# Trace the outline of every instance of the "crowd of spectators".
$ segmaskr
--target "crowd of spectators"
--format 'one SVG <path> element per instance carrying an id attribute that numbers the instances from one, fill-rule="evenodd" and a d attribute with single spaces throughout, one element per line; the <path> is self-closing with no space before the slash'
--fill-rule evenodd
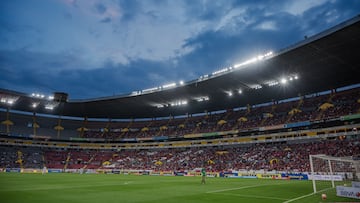
<path id="1" fill-rule="evenodd" d="M 113 132 L 111 129 L 105 132 L 98 129 L 85 132 L 82 136 L 89 138 L 103 138 L 108 139 L 131 138 L 139 138 L 160 136 L 179 137 L 188 134 L 202 133 L 235 130 L 242 130 L 254 128 L 306 121 L 324 120 L 352 114 L 360 113 L 360 104 L 358 100 L 360 97 L 360 93 L 359 89 L 354 89 L 346 91 L 335 93 L 319 95 L 313 95 L 306 97 L 301 97 L 294 101 L 272 102 L 265 105 L 257 106 L 250 106 L 237 110 L 229 110 L 219 113 L 210 113 L 200 116 L 189 116 L 185 118 L 171 118 L 164 120 L 154 120 L 143 122 L 128 122 L 126 129 L 122 127 L 120 132 Z M 113 128 L 117 128 L 116 124 L 113 124 Z M 322 108 L 325 103 L 329 105 Z"/>
<path id="2" fill-rule="evenodd" d="M 160 148 L 154 149 L 124 149 L 119 151 L 112 150 L 78 149 L 48 149 L 39 148 L 1 147 L 0 162 L 0 168 L 18 168 L 22 167 L 39 168 L 43 167 L 61 169 L 117 169 L 149 170 L 162 171 L 180 171 L 191 170 L 201 167 L 206 167 L 208 171 L 221 172 L 219 171 L 239 170 L 290 171 L 301 172 L 310 170 L 309 159 L 309 154 L 324 154 L 339 157 L 360 155 L 360 141 L 356 138 L 337 139 L 337 138 L 329 140 L 315 140 L 303 143 L 270 143 L 244 144 L 224 146 L 190 147 L 164 149 Z M 37 155 L 27 155 L 31 153 Z M 44 157 L 43 162 L 40 157 Z M 18 162 L 21 158 L 22 163 Z"/>
<path id="3" fill-rule="evenodd" d="M 360 111 L 360 88 L 354 88 L 349 90 L 324 94 L 316 94 L 299 97 L 281 101 L 272 101 L 266 104 L 254 105 L 249 105 L 245 107 L 205 113 L 194 115 L 184 115 L 180 117 L 154 118 L 149 118 L 144 120 L 113 121 L 110 119 L 107 121 L 92 121 L 77 119 L 62 119 L 61 124 L 64 129 L 60 133 L 53 128 L 61 121 L 57 118 L 50 118 L 38 116 L 30 116 L 18 114 L 12 114 L 8 117 L 13 121 L 13 125 L 9 126 L 11 135 L 27 137 L 34 134 L 35 130 L 32 126 L 34 119 L 39 127 L 36 130 L 36 135 L 41 136 L 46 136 L 58 139 L 69 139 L 70 137 L 83 138 L 97 138 L 110 140 L 119 139 L 150 138 L 163 136 L 167 136 L 172 138 L 182 137 L 187 134 L 205 133 L 222 131 L 235 130 L 245 131 L 249 129 L 287 124 L 305 121 L 316 121 L 327 120 L 353 114 L 358 114 Z M 7 132 L 7 126 L 0 124 L 0 132 Z M 4 118 L 8 116 L 4 113 L 0 112 L 0 116 Z"/>
<path id="4" fill-rule="evenodd" d="M 41 168 L 45 166 L 49 168 L 68 169 L 102 169 L 106 168 L 167 171 L 182 170 L 191 170 L 195 168 L 206 166 L 209 171 L 242 170 L 267 170 L 290 171 L 309 171 L 309 154 L 325 154 L 333 156 L 343 156 L 360 155 L 360 144 L 358 139 L 348 138 L 343 139 L 319 140 L 303 143 L 277 143 L 241 144 L 228 146 L 188 147 L 165 149 L 161 148 L 153 149 L 130 149 L 117 151 L 88 149 L 62 149 L 27 147 L 0 147 L 0 168 Z M 118 123 L 114 122 L 89 124 L 88 130 L 79 131 L 79 137 L 112 139 L 149 138 L 159 136 L 181 137 L 188 134 L 235 130 L 240 130 L 305 121 L 325 120 L 358 113 L 360 109 L 360 88 L 336 93 L 317 95 L 281 102 L 272 102 L 266 105 L 245 107 L 240 109 L 233 109 L 217 113 L 210 113 L 200 116 L 188 116 L 181 118 L 171 118 L 167 119 L 136 122 Z"/>

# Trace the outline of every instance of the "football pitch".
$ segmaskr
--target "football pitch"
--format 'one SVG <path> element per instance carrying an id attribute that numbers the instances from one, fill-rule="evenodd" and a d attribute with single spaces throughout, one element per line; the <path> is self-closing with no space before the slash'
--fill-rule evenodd
<path id="1" fill-rule="evenodd" d="M 302 202 L 306 203 L 331 202 L 355 202 L 355 199 L 336 197 L 334 189 L 326 190 L 327 200 L 322 200 L 320 194 L 312 194 L 312 181 L 286 180 L 242 179 L 220 178 L 206 178 L 206 184 L 201 184 L 201 177 L 147 176 L 107 174 L 67 174 L 63 173 L 55 174 L 30 174 L 8 173 L 0 173 L 0 202 L 3 203 L 72 203 L 123 203 L 130 202 L 153 203 L 157 202 L 166 203 L 176 202 L 187 203 L 209 203 L 213 202 L 220 203 L 226 202 L 275 203 Z"/>

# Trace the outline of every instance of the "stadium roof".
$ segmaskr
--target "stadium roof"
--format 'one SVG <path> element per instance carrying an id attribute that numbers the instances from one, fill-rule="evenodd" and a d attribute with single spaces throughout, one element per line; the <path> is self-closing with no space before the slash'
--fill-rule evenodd
<path id="1" fill-rule="evenodd" d="M 80 117 L 124 119 L 135 118 L 152 118 L 201 113 L 234 108 L 280 100 L 356 84 L 360 83 L 360 15 L 312 37 L 306 37 L 299 43 L 278 52 L 259 57 L 245 63 L 236 65 L 182 84 L 174 84 L 131 93 L 131 94 L 85 100 L 66 100 L 66 94 L 57 94 L 64 98 L 56 97 L 54 102 L 44 98 L 34 97 L 28 94 L 16 92 L 9 90 L 0 89 L 0 108 L 9 108 L 16 110 L 66 116 Z"/>

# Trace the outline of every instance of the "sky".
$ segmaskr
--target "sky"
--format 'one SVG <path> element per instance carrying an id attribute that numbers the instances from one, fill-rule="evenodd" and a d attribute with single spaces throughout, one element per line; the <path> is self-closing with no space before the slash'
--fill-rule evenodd
<path id="1" fill-rule="evenodd" d="M 360 0 L 253 0 L 249 1 L 229 0 L 0 0 L 0 88 L 27 93 L 38 93 L 49 95 L 55 92 L 65 92 L 69 94 L 69 99 L 85 99 L 127 94 L 136 91 L 181 81 L 187 82 L 221 69 L 247 60 L 255 56 L 271 51 L 276 52 L 303 40 L 305 35 L 309 37 L 360 14 Z"/>

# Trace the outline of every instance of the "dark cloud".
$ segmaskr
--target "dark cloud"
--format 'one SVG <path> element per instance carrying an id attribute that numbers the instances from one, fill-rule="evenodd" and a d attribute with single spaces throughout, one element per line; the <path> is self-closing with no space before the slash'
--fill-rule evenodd
<path id="1" fill-rule="evenodd" d="M 100 14 L 104 14 L 105 13 L 107 9 L 105 5 L 103 4 L 99 3 L 95 5 L 96 11 Z"/>
<path id="2" fill-rule="evenodd" d="M 112 21 L 110 17 L 108 17 L 103 19 L 99 22 L 104 23 L 108 23 Z"/>
<path id="3" fill-rule="evenodd" d="M 62 69 L 68 69 L 68 71 L 75 70 L 84 64 L 75 57 L 77 56 L 66 54 L 55 54 L 31 52 L 24 50 L 18 50 L 16 51 L 0 51 L 0 65 L 2 74 L 0 74 L 0 87 L 4 88 L 13 89 L 19 91 L 30 92 L 29 90 L 35 91 L 36 90 L 42 90 L 46 92 L 57 91 L 71 82 L 66 80 L 68 75 L 62 75 Z M 72 86 L 68 86 L 69 89 Z"/>
<path id="4" fill-rule="evenodd" d="M 302 27 L 302 31 L 308 35 L 312 35 L 316 34 L 320 31 L 324 30 L 338 23 L 346 20 L 355 16 L 356 15 L 360 14 L 360 2 L 355 0 L 350 0 L 346 2 L 346 6 L 342 1 L 336 1 L 319 6 L 314 7 L 304 12 L 304 13 L 301 19 L 301 23 L 298 27 Z M 355 8 L 359 8 L 357 14 L 354 10 L 350 9 L 351 7 Z"/>
<path id="5" fill-rule="evenodd" d="M 134 19 L 138 13 L 141 13 L 142 11 L 140 2 L 137 0 L 130 0 L 132 1 L 124 0 L 119 0 L 119 2 L 118 3 L 121 9 L 122 13 L 122 21 L 130 21 Z"/>
<path id="6" fill-rule="evenodd" d="M 205 4 L 201 1 L 185 0 L 184 3 L 186 15 L 188 19 L 188 21 L 196 21 L 200 20 L 205 21 L 210 21 L 215 20 L 215 21 L 219 19 L 229 10 L 231 1 L 224 1 L 222 2 L 218 1 L 214 1 L 214 3 L 206 4 Z"/>
<path id="7" fill-rule="evenodd" d="M 208 31 L 187 40 L 183 47 L 196 47 L 193 51 L 180 59 L 180 66 L 192 66 L 197 67 L 197 74 L 201 75 L 209 73 L 209 66 L 211 70 L 215 70 L 233 65 L 234 63 L 243 61 L 253 57 L 261 53 L 265 53 L 271 50 L 277 50 L 284 48 L 284 44 L 290 45 L 302 39 L 302 36 L 296 23 L 289 25 L 286 19 L 293 18 L 287 14 L 283 13 L 279 15 L 261 18 L 262 20 L 255 21 L 244 28 L 247 31 L 231 30 L 231 34 L 229 34 L 229 30 L 224 28 L 224 29 L 216 31 Z M 264 30 L 255 28 L 263 21 L 271 21 L 276 22 L 277 30 Z M 235 17 L 232 23 L 235 28 L 244 27 L 242 20 L 237 21 Z M 293 19 L 295 23 L 297 21 Z"/>
<path id="8" fill-rule="evenodd" d="M 84 69 L 88 64 L 78 59 L 76 54 L 72 55 L 66 54 L 52 54 L 36 53 L 23 50 L 17 51 L 0 51 L 0 65 L 2 73 L 0 76 L 0 87 L 23 92 L 33 92 L 37 91 L 50 92 L 61 91 L 69 93 L 71 99 L 79 99 L 124 94 L 136 90 L 157 86 L 167 80 L 175 80 L 179 73 L 169 70 L 170 62 L 160 62 L 145 60 L 141 60 L 131 61 L 130 64 L 125 65 L 109 61 L 99 67 L 92 69 Z M 159 79 L 155 80 L 149 76 L 159 74 Z M 131 90 L 127 89 L 130 85 Z"/>
<path id="9" fill-rule="evenodd" d="M 223 1 L 196 1 L 192 0 L 182 1 L 155 1 L 118 0 L 112 11 L 108 4 L 98 3 L 94 5 L 87 2 L 67 1 L 80 10 L 88 8 L 91 14 L 96 14 L 90 18 L 85 15 L 73 13 L 74 18 L 69 10 L 58 9 L 59 17 L 55 20 L 50 18 L 40 26 L 37 21 L 20 21 L 31 14 L 31 7 L 26 7 L 27 14 L 23 16 L 19 11 L 11 13 L 16 8 L 22 5 L 16 4 L 12 5 L 7 1 L 0 3 L 0 87 L 23 92 L 41 91 L 46 92 L 61 91 L 69 93 L 71 99 L 81 99 L 123 94 L 138 90 L 159 86 L 169 82 L 176 82 L 181 79 L 187 81 L 193 80 L 202 75 L 207 74 L 219 69 L 230 66 L 271 50 L 278 51 L 304 39 L 305 35 L 313 35 L 336 24 L 359 14 L 360 2 L 356 0 L 340 1 L 329 1 L 321 5 L 310 8 L 297 15 L 284 9 L 295 1 L 265 1 L 257 0 L 244 2 L 235 0 Z M 181 33 L 184 37 L 182 47 L 176 47 L 175 55 L 169 52 L 168 57 L 144 60 L 144 56 L 126 53 L 145 53 L 151 56 L 157 54 L 157 47 L 142 47 L 140 52 L 136 44 L 150 39 L 134 39 L 134 48 L 131 44 L 123 48 L 116 38 L 131 39 L 133 30 L 137 31 L 141 25 L 133 25 L 138 14 L 150 21 L 155 21 L 159 29 L 163 29 L 164 35 L 168 34 L 166 29 L 161 27 L 163 22 L 175 19 L 178 26 L 193 34 L 189 35 Z M 49 36 L 44 35 L 50 29 L 54 22 L 66 37 L 60 39 L 61 43 L 56 43 L 53 35 Z M 52 47 L 62 46 L 66 41 L 67 37 L 71 39 L 75 38 L 83 42 L 78 46 L 71 44 L 62 49 L 53 50 Z M 174 8 L 174 4 L 178 5 L 182 16 L 174 16 L 163 9 Z M 107 48 L 110 42 L 119 43 L 119 49 Z M 126 58 L 121 62 L 116 62 L 117 52 Z M 98 59 L 97 64 L 85 59 L 91 57 Z M 95 40 L 103 42 L 104 46 L 95 46 Z M 203 26 L 198 30 L 188 28 L 196 25 Z M 157 8 L 152 10 L 144 7 L 149 4 Z M 52 45 L 44 44 L 36 39 L 44 39 L 43 43 L 53 43 Z M 111 16 L 103 15 L 109 12 L 113 12 Z M 148 35 L 153 36 L 154 32 L 150 30 Z M 48 13 L 52 13 L 48 4 Z M 43 5 L 35 2 L 37 7 Z M 67 31 L 68 26 L 73 30 Z M 14 19 L 15 14 L 20 17 Z M 106 30 L 115 31 L 110 33 Z M 142 32 L 147 33 L 143 28 Z"/>

